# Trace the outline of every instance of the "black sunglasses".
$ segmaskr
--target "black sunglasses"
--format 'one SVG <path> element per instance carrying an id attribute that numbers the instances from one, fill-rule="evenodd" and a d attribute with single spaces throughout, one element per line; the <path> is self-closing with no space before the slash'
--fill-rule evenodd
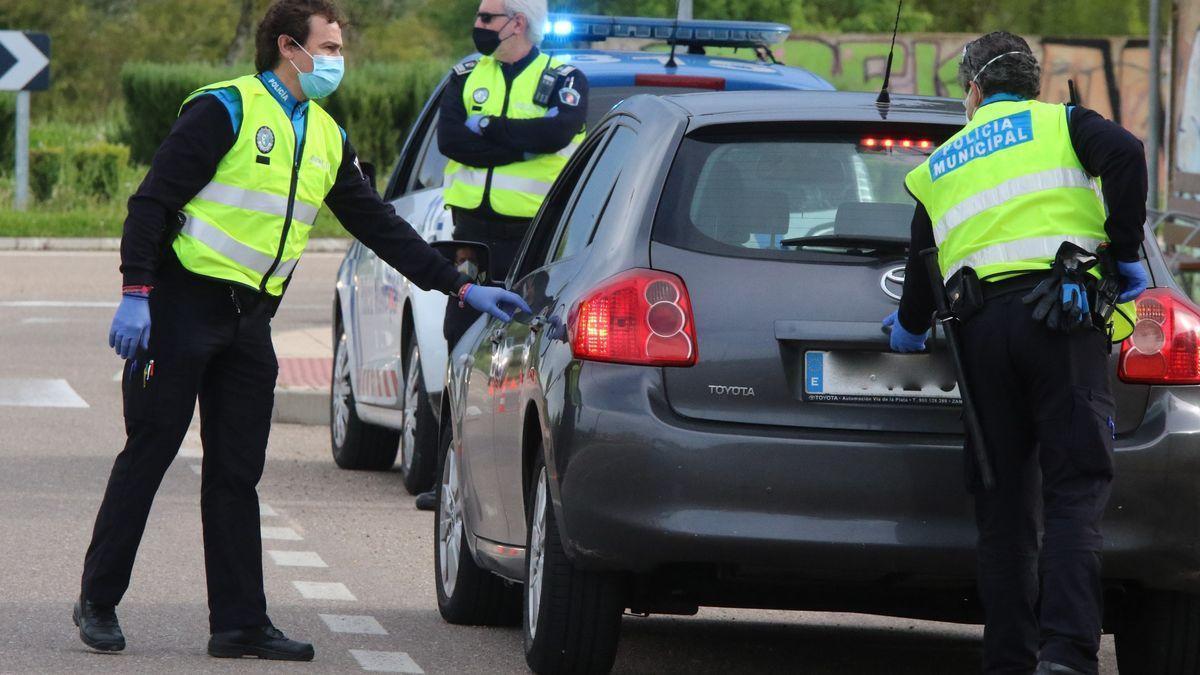
<path id="1" fill-rule="evenodd" d="M 511 17 L 512 15 L 504 13 L 477 12 L 476 16 L 482 23 L 487 24 L 491 23 L 495 19 L 501 17 Z"/>

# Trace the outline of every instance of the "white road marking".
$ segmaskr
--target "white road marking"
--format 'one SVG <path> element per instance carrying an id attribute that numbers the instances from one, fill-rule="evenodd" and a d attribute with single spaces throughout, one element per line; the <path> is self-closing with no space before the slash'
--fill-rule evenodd
<path id="1" fill-rule="evenodd" d="M 417 675 L 423 675 L 424 671 L 404 652 L 389 652 L 351 649 L 349 651 L 365 671 L 403 673 Z"/>
<path id="2" fill-rule="evenodd" d="M 122 380 L 124 373 L 124 368 L 117 371 L 115 375 L 112 377 L 112 381 L 116 382 L 120 382 Z"/>
<path id="3" fill-rule="evenodd" d="M 184 446 L 180 448 L 178 455 L 180 457 L 192 459 L 199 459 L 203 457 L 202 449 L 188 446 Z"/>
<path id="4" fill-rule="evenodd" d="M 344 584 L 337 582 L 326 582 L 292 581 L 293 585 L 305 599 L 356 601 L 357 599 Z"/>
<path id="5" fill-rule="evenodd" d="M 372 635 L 387 635 L 387 631 L 382 626 L 373 616 L 338 615 L 319 614 L 319 616 L 326 624 L 331 631 L 337 633 L 342 633 Z"/>
<path id="6" fill-rule="evenodd" d="M 50 317 L 32 317 L 30 318 L 22 319 L 20 323 L 24 325 L 34 325 L 57 324 L 73 322 L 75 319 Z"/>
<path id="7" fill-rule="evenodd" d="M 33 300 L 31 301 L 0 301 L 0 307 L 29 308 L 117 308 L 119 303 L 113 302 L 60 301 L 53 301 Z"/>
<path id="8" fill-rule="evenodd" d="M 197 475 L 202 475 L 202 465 L 198 464 L 189 464 L 190 469 Z"/>
<path id="9" fill-rule="evenodd" d="M 259 510 L 260 516 L 265 517 L 273 517 L 278 515 L 276 511 L 269 505 L 265 503 L 260 502 L 259 506 Z"/>
<path id="10" fill-rule="evenodd" d="M 303 539 L 292 527 L 275 527 L 261 526 L 261 539 L 267 539 L 293 541 L 299 541 Z"/>
<path id="11" fill-rule="evenodd" d="M 86 408 L 90 407 L 71 387 L 64 379 L 0 379 L 0 406 L 75 408 Z"/>
<path id="12" fill-rule="evenodd" d="M 328 566 L 321 558 L 318 553 L 309 551 L 291 551 L 271 550 L 267 552 L 271 557 L 276 565 L 282 566 L 326 568 Z"/>

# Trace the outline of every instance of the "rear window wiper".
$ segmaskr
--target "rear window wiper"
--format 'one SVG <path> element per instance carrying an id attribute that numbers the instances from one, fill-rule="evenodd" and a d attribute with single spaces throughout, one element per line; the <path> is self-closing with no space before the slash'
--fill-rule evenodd
<path id="1" fill-rule="evenodd" d="M 840 248 L 850 250 L 899 251 L 904 251 L 908 249 L 910 243 L 908 239 L 893 237 L 881 237 L 865 235 L 824 235 L 822 236 L 807 236 L 784 239 L 780 242 L 780 246 L 809 247 L 821 247 Z"/>

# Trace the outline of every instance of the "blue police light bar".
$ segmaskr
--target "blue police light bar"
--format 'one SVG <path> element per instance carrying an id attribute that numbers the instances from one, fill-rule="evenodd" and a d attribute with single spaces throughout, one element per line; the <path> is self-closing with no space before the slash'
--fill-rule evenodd
<path id="1" fill-rule="evenodd" d="M 555 42 L 598 42 L 613 38 L 631 38 L 659 40 L 686 46 L 750 48 L 775 45 L 787 39 L 791 31 L 790 25 L 761 22 L 699 20 L 677 20 L 663 18 L 617 17 L 586 15 L 558 14 L 549 16 L 544 31 L 544 40 Z"/>

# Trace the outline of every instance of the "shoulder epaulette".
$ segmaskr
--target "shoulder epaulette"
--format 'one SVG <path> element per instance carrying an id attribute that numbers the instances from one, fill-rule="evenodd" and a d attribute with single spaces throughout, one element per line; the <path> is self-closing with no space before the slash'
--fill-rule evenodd
<path id="1" fill-rule="evenodd" d="M 578 70 L 575 66 L 567 64 L 563 64 L 555 68 L 555 73 L 560 77 L 566 77 L 572 74 Z"/>
<path id="2" fill-rule="evenodd" d="M 477 59 L 473 59 L 464 61 L 457 64 L 453 67 L 453 71 L 456 75 L 463 76 L 471 72 L 478 63 Z"/>

